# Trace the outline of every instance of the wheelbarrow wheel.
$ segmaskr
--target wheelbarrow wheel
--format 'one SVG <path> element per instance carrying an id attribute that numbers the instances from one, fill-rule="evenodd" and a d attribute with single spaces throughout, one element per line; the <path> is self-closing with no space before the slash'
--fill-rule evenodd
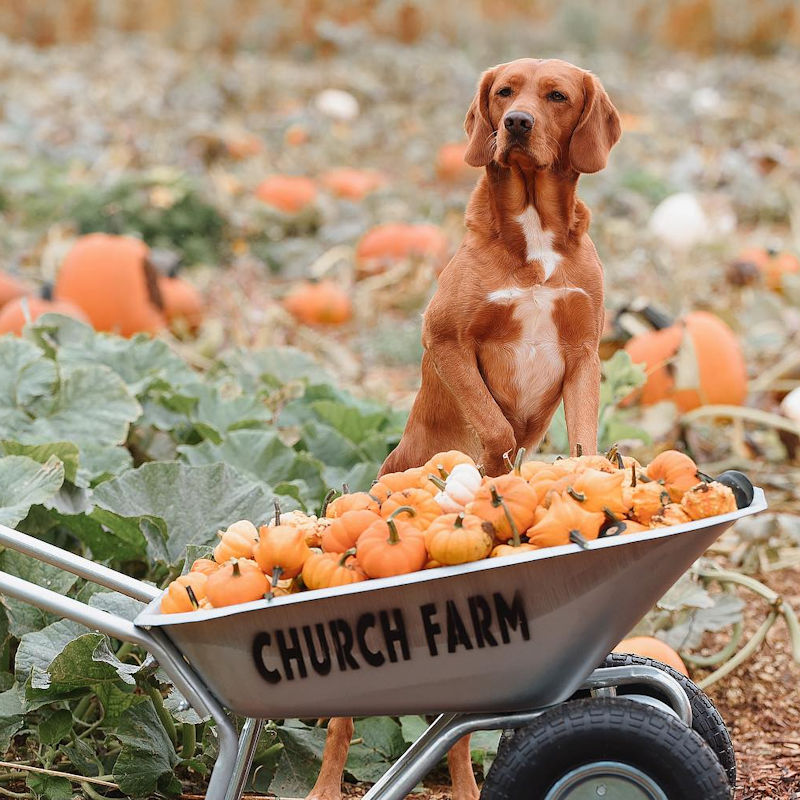
<path id="1" fill-rule="evenodd" d="M 516 734 L 512 744 L 499 753 L 487 775 L 481 795 L 482 800 L 582 800 L 601 797 L 631 800 L 673 800 L 677 798 L 702 798 L 706 800 L 730 800 L 730 789 L 725 772 L 715 755 L 699 735 L 667 711 L 623 698 L 600 697 L 570 701 L 550 709 Z"/>
<path id="2" fill-rule="evenodd" d="M 727 775 L 730 786 L 735 787 L 737 774 L 735 754 L 728 730 L 721 716 L 707 695 L 687 677 L 666 664 L 650 658 L 624 653 L 612 653 L 607 656 L 601 666 L 610 667 L 637 665 L 651 666 L 666 672 L 681 685 L 690 703 L 692 714 L 692 727 L 715 753 Z M 617 696 L 623 696 L 627 694 L 653 694 L 653 688 L 649 686 L 634 686 L 617 687 Z"/>

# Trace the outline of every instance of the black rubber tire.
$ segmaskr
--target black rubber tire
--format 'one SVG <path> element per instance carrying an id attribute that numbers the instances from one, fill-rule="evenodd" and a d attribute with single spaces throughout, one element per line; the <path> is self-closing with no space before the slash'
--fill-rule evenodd
<path id="1" fill-rule="evenodd" d="M 499 753 L 487 775 L 481 795 L 482 800 L 542 800 L 557 781 L 576 767 L 598 761 L 615 761 L 630 765 L 645 773 L 658 785 L 670 800 L 729 800 L 730 788 L 725 773 L 715 755 L 698 734 L 667 712 L 622 698 L 597 697 L 570 701 L 551 708 L 530 725 L 518 731 L 512 744 Z"/>
<path id="2" fill-rule="evenodd" d="M 690 703 L 692 714 L 692 729 L 699 734 L 716 755 L 726 773 L 732 791 L 736 784 L 736 763 L 735 754 L 728 730 L 721 716 L 707 695 L 688 678 L 671 667 L 653 659 L 632 654 L 612 653 L 607 656 L 600 667 L 612 667 L 636 665 L 652 666 L 665 672 L 680 683 Z M 623 696 L 627 693 L 653 694 L 652 687 L 624 686 L 617 689 L 618 696 Z M 659 698 L 666 702 L 667 698 Z"/>

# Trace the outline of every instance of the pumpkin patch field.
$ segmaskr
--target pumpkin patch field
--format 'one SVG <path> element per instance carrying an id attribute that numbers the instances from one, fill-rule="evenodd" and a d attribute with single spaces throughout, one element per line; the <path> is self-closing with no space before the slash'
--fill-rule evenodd
<path id="1" fill-rule="evenodd" d="M 135 19 L 115 0 L 66 4 L 18 2 L 0 15 L 0 522 L 163 589 L 161 612 L 177 614 L 527 552 L 691 522 L 735 509 L 736 490 L 713 479 L 739 469 L 767 493 L 768 511 L 739 521 L 676 583 L 618 647 L 669 662 L 708 691 L 730 730 L 739 760 L 735 800 L 791 798 L 800 794 L 800 624 L 800 138 L 797 84 L 799 19 L 791 4 L 743 2 L 735 20 L 722 2 L 641 4 L 623 21 L 605 2 L 282 3 L 256 0 L 203 5 L 144 3 Z M 481 171 L 464 163 L 464 119 L 482 69 L 523 55 L 564 58 L 599 75 L 622 117 L 623 136 L 603 172 L 582 177 L 578 192 L 592 212 L 591 235 L 604 266 L 605 294 L 598 456 L 569 457 L 565 415 L 559 408 L 537 453 L 508 453 L 507 474 L 487 479 L 469 456 L 450 450 L 404 473 L 376 474 L 400 438 L 420 381 L 421 315 L 464 232 L 463 211 Z M 196 715 L 143 650 L 0 596 L 0 798 L 203 797 L 218 745 L 213 725 Z M 266 724 L 246 789 L 252 795 L 306 796 L 319 770 L 326 720 L 285 718 Z M 345 773 L 345 796 L 361 796 L 426 726 L 424 717 L 357 719 Z M 0 550 L 0 570 L 132 620 L 141 605 L 9 550 Z M 486 732 L 472 736 L 472 759 L 479 782 L 495 757 L 499 735 Z M 418 788 L 423 799 L 450 796 L 445 763 Z"/>

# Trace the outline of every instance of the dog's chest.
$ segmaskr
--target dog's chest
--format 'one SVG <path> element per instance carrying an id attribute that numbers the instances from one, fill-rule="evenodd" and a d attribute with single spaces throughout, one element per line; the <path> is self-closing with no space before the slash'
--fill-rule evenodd
<path id="1" fill-rule="evenodd" d="M 572 292 L 584 293 L 580 288 L 553 288 L 541 286 L 525 288 L 513 286 L 488 293 L 487 300 L 493 306 L 501 306 L 512 324 L 505 328 L 512 333 L 508 338 L 489 340 L 483 346 L 482 366 L 488 383 L 495 396 L 504 399 L 504 405 L 511 406 L 523 416 L 535 413 L 542 403 L 561 387 L 565 370 L 565 362 L 556 319 L 554 313 L 558 302 L 569 297 Z"/>
<path id="2" fill-rule="evenodd" d="M 525 211 L 516 217 L 525 241 L 525 256 L 527 262 L 540 262 L 544 271 L 544 280 L 548 281 L 563 257 L 553 249 L 554 233 L 543 229 L 539 215 L 533 206 L 528 206 Z"/>

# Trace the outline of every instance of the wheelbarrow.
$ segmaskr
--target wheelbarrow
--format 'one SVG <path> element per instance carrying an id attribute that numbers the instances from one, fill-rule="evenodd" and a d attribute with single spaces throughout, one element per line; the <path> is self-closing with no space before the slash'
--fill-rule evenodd
<path id="1" fill-rule="evenodd" d="M 707 548 L 736 520 L 767 508 L 763 492 L 746 482 L 748 492 L 735 512 L 677 526 L 482 561 L 251 602 L 238 606 L 166 615 L 159 614 L 160 589 L 1 525 L 0 544 L 148 604 L 132 622 L 0 571 L 0 592 L 147 650 L 156 659 L 192 708 L 216 722 L 220 750 L 206 791 L 209 800 L 239 800 L 265 719 L 422 714 L 439 716 L 369 791 L 365 800 L 401 800 L 463 735 L 479 730 L 505 730 L 499 754 L 484 783 L 484 798 L 571 800 L 602 797 L 630 800 L 711 800 L 731 797 L 731 742 L 715 710 L 693 683 L 658 663 L 636 658 L 605 659 L 610 651 Z M 230 714 L 247 718 L 239 735 Z"/>

